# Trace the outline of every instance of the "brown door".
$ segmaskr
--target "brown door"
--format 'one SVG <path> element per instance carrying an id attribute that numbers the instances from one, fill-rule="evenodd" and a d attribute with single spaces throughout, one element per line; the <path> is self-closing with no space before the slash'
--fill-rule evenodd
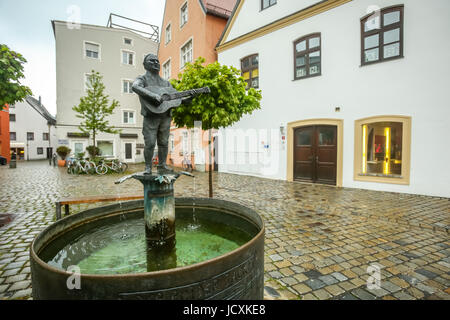
<path id="1" fill-rule="evenodd" d="M 317 125 L 315 126 L 306 126 L 295 129 L 294 134 L 294 180 L 323 183 L 336 185 L 336 171 L 337 149 L 337 126 Z"/>

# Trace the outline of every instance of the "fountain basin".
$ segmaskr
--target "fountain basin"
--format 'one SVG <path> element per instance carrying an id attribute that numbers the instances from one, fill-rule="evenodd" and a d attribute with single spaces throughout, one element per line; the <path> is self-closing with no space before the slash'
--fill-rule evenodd
<path id="1" fill-rule="evenodd" d="M 68 289 L 67 280 L 74 274 L 52 266 L 46 262 L 49 251 L 58 243 L 70 242 L 78 231 L 93 225 L 104 225 L 116 220 L 143 217 L 144 200 L 133 201 L 87 210 L 58 221 L 41 232 L 32 243 L 30 253 L 33 299 L 195 299 L 262 299 L 264 282 L 264 224 L 260 216 L 253 210 L 232 202 L 214 199 L 188 198 L 175 198 L 175 217 L 192 214 L 194 207 L 196 216 L 215 222 L 230 225 L 251 234 L 250 240 L 236 249 L 212 259 L 182 267 L 150 272 L 122 274 L 80 274 L 80 288 Z"/>

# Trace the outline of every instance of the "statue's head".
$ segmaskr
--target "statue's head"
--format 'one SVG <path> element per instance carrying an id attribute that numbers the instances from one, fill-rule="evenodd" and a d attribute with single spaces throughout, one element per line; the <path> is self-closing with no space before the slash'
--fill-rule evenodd
<path id="1" fill-rule="evenodd" d="M 143 64 L 145 69 L 146 70 L 152 72 L 159 72 L 160 70 L 160 64 L 157 56 L 153 54 L 150 53 L 145 56 Z"/>

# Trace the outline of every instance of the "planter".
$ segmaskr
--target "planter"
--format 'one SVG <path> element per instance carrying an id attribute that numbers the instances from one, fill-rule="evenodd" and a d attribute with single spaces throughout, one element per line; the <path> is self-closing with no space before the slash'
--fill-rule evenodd
<path id="1" fill-rule="evenodd" d="M 66 160 L 58 160 L 58 166 L 61 167 L 65 167 L 66 163 Z"/>

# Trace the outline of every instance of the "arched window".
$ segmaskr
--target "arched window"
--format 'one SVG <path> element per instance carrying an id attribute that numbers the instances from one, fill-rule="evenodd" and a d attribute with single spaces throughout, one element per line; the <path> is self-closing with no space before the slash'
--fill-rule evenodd
<path id="1" fill-rule="evenodd" d="M 253 54 L 255 55 L 248 56 L 242 59 L 241 60 L 241 68 L 242 76 L 247 83 L 247 89 L 250 88 L 258 88 L 259 86 L 259 63 L 258 54 Z"/>
<path id="2" fill-rule="evenodd" d="M 321 75 L 321 37 L 320 33 L 316 33 L 306 36 L 302 37 L 294 42 L 294 80 L 315 76 Z"/>
<path id="3" fill-rule="evenodd" d="M 361 19 L 361 65 L 365 65 L 394 59 L 403 57 L 403 5 L 397 5 L 399 6 L 385 8 L 374 12 L 362 18 Z"/>

